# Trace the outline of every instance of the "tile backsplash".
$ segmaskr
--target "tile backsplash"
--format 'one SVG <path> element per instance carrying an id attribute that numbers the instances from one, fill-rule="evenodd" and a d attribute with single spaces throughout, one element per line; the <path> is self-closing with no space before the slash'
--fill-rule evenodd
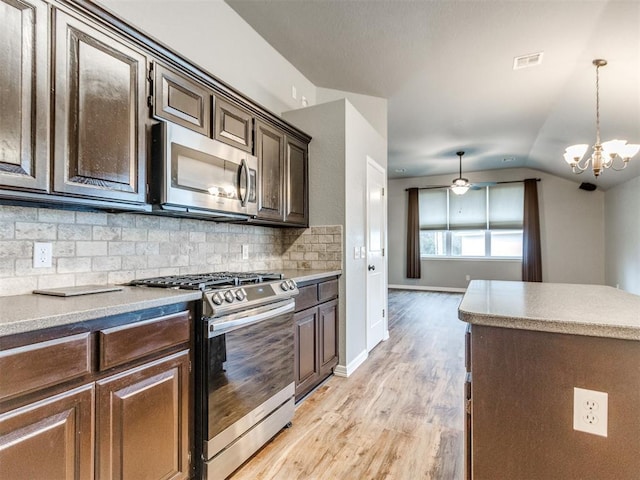
<path id="1" fill-rule="evenodd" d="M 294 229 L 223 223 L 130 213 L 83 212 L 43 208 L 8 206 L 0 205 L 0 296 L 28 293 L 35 289 L 80 285 L 113 283 L 118 284 L 127 282 L 135 278 L 228 270 L 236 271 L 296 269 L 340 269 L 342 262 L 342 226 L 321 226 L 304 229 Z M 53 259 L 51 268 L 33 268 L 33 242 L 51 242 L 53 249 Z M 242 245 L 248 245 L 249 259 L 242 260 Z"/>

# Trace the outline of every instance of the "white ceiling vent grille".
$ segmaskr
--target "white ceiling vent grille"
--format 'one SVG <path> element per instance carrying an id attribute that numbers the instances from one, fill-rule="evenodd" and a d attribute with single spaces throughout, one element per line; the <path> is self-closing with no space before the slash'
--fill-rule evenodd
<path id="1" fill-rule="evenodd" d="M 538 53 L 530 54 L 517 57 L 514 58 L 513 69 L 516 70 L 536 66 L 542 64 L 543 52 Z"/>

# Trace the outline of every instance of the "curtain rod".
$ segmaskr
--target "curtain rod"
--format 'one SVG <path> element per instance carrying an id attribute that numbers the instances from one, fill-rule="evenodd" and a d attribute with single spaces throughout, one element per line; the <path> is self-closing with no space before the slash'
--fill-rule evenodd
<path id="1" fill-rule="evenodd" d="M 445 185 L 441 186 L 433 185 L 435 186 L 418 187 L 406 188 L 405 191 L 408 191 L 415 188 L 419 190 L 427 189 L 448 188 L 450 187 Z M 522 183 L 526 180 L 515 180 L 511 181 L 507 181 L 489 182 L 477 182 L 480 183 L 486 183 L 505 184 L 518 183 Z M 541 181 L 541 178 L 534 178 L 533 180 L 537 181 L 537 182 Z M 473 182 L 470 183 L 473 185 Z"/>

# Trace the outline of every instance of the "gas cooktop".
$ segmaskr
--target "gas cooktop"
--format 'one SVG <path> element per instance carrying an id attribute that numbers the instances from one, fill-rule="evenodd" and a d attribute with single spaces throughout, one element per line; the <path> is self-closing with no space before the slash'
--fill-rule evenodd
<path id="1" fill-rule="evenodd" d="M 285 277 L 282 273 L 264 272 L 212 272 L 210 273 L 179 275 L 166 276 L 141 279 L 131 281 L 128 285 L 137 286 L 143 286 L 163 288 L 172 288 L 198 290 L 204 291 L 219 288 L 259 283 L 276 280 L 281 280 Z"/>

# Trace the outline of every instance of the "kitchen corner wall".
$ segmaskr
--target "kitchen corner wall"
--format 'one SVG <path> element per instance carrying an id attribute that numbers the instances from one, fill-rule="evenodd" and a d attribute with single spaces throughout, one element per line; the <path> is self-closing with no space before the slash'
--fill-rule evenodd
<path id="1" fill-rule="evenodd" d="M 321 268 L 340 269 L 342 254 L 342 226 L 321 226 L 304 229 L 285 229 L 126 213 L 82 212 L 44 208 L 22 207 L 0 205 L 0 296 L 28 293 L 35 289 L 110 283 L 119 284 L 138 278 L 155 276 L 230 270 L 242 271 Z M 33 242 L 51 242 L 53 247 L 53 262 L 50 268 L 33 268 Z M 244 243 L 249 249 L 249 260 L 243 260 L 241 247 Z"/>

